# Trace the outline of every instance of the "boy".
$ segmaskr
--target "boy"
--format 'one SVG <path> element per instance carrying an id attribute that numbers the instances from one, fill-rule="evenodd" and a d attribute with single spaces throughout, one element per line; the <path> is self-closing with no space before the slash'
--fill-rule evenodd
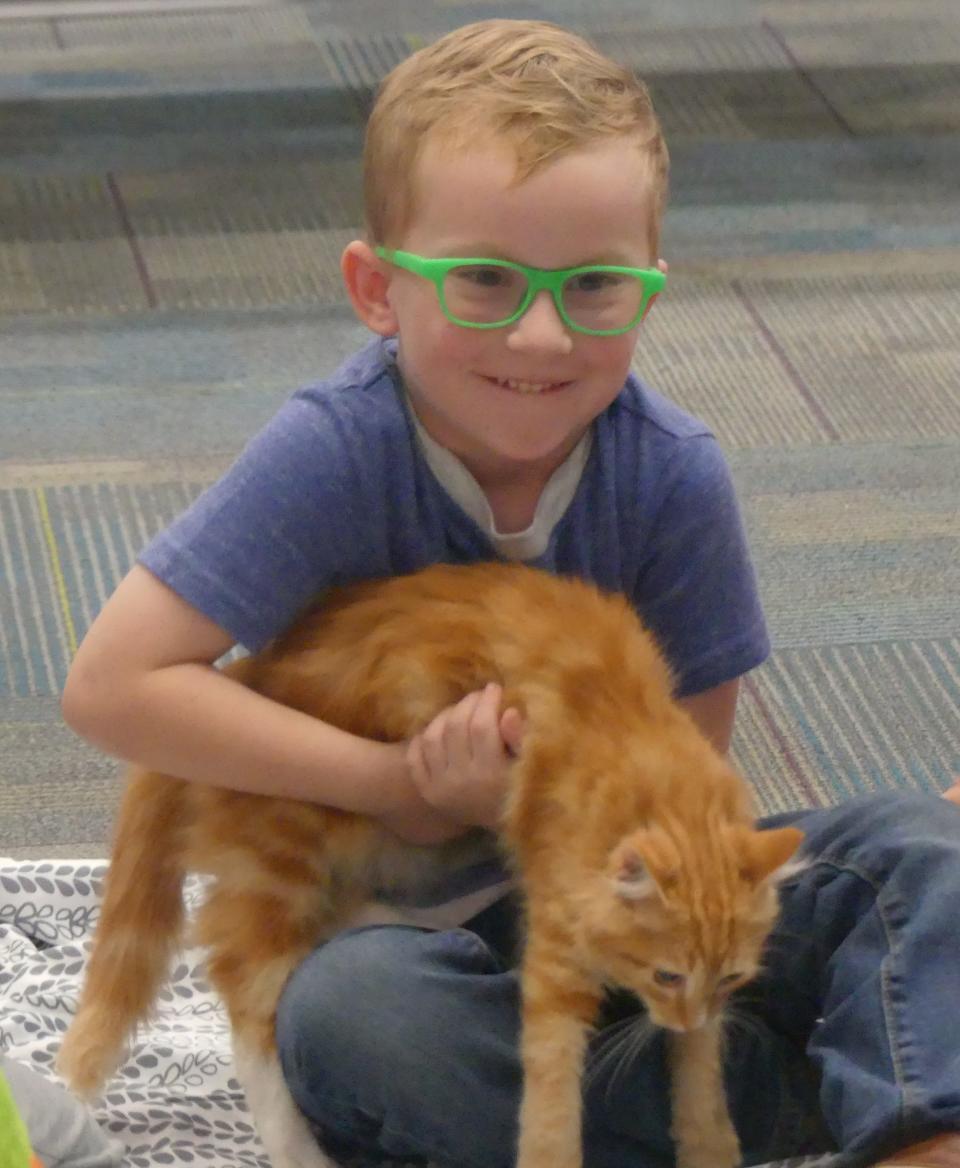
<path id="1" fill-rule="evenodd" d="M 377 816 L 406 839 L 429 843 L 496 820 L 510 755 L 523 729 L 493 686 L 445 712 L 409 745 L 365 742 L 274 704 L 218 675 L 212 663 L 237 641 L 256 651 L 331 583 L 410 571 L 431 562 L 513 557 L 627 592 L 671 658 L 681 699 L 720 750 L 729 746 L 739 677 L 766 657 L 768 643 L 727 469 L 709 432 L 628 372 L 641 321 L 664 281 L 657 243 L 667 177 L 667 153 L 644 86 L 575 36 L 543 22 L 490 21 L 457 30 L 400 65 L 385 83 L 369 123 L 365 158 L 367 235 L 345 249 L 342 271 L 356 314 L 379 337 L 323 384 L 294 395 L 223 479 L 147 549 L 91 629 L 69 676 L 63 711 L 73 727 L 110 752 L 186 778 L 317 801 Z M 771 947 L 770 972 L 751 993 L 752 1026 L 729 1037 L 730 1103 L 750 1161 L 833 1145 L 867 1162 L 917 1139 L 960 1129 L 960 1036 L 946 1015 L 958 965 L 953 889 L 960 893 L 960 815 L 929 799 L 890 794 L 799 817 L 812 865 L 785 888 L 783 923 Z M 500 1168 L 512 1164 L 519 1089 L 515 906 L 489 865 L 454 875 L 432 923 L 466 928 L 373 927 L 347 932 L 312 955 L 290 981 L 278 1015 L 278 1040 L 288 1086 L 327 1149 L 344 1158 Z M 585 1150 L 589 1168 L 671 1163 L 661 1046 L 655 1041 L 616 1074 L 602 1070 L 586 1085 Z M 631 1016 L 635 1006 L 612 995 L 603 1024 Z"/>

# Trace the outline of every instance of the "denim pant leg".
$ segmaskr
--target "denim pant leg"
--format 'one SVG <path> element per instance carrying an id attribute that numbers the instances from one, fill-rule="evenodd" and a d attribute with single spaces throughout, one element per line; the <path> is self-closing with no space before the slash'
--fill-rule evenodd
<path id="1" fill-rule="evenodd" d="M 401 1161 L 428 1162 L 447 1168 L 512 1168 L 515 1161 L 516 1130 L 522 1080 L 519 1058 L 519 985 L 507 906 L 503 902 L 469 924 L 477 928 L 435 932 L 403 927 L 376 927 L 346 932 L 312 954 L 293 975 L 280 1003 L 277 1026 L 280 1057 L 290 1090 L 332 1156 L 374 1164 Z M 673 1158 L 662 1040 L 657 1038 L 626 1059 L 610 1047 L 623 1039 L 631 1017 L 640 1020 L 636 1000 L 623 993 L 608 1000 L 592 1048 L 591 1065 L 598 1069 L 585 1080 L 585 1168 L 671 1168 Z M 775 1035 L 756 1020 L 749 1028 L 733 1030 L 728 1047 L 728 1090 L 748 1161 L 757 1162 L 810 1149 L 802 1140 L 808 1112 L 816 1110 L 816 1083 L 799 1043 Z"/>
<path id="2" fill-rule="evenodd" d="M 960 1128 L 960 807 L 931 795 L 888 793 L 861 797 L 834 808 L 776 818 L 776 823 L 794 822 L 807 833 L 803 850 L 811 865 L 784 886 L 782 916 L 769 950 L 768 973 L 757 989 L 765 1021 L 782 1033 L 800 1036 L 812 1026 L 807 1049 L 821 1076 L 821 1109 L 836 1143 L 850 1160 L 866 1162 L 935 1133 Z"/>

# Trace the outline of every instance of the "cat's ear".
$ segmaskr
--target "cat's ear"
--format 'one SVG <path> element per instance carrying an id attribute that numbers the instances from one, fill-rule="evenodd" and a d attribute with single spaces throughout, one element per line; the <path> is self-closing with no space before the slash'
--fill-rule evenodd
<path id="1" fill-rule="evenodd" d="M 788 826 L 781 828 L 756 831 L 744 830 L 740 840 L 741 854 L 740 861 L 742 874 L 749 883 L 758 884 L 775 874 L 782 875 L 782 870 L 795 854 L 804 837 L 804 833 L 797 828 Z"/>
<path id="2" fill-rule="evenodd" d="M 666 834 L 655 829 L 640 829 L 621 840 L 611 853 L 608 870 L 617 894 L 625 899 L 637 901 L 657 896 L 663 897 L 676 883 L 679 875 L 680 858 L 675 846 Z"/>

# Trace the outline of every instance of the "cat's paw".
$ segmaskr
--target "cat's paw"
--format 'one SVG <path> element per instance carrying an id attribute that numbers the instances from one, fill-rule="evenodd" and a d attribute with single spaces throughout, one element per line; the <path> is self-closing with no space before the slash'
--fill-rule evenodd
<path id="1" fill-rule="evenodd" d="M 582 1158 L 579 1154 L 575 1154 L 559 1160 L 554 1155 L 518 1157 L 516 1168 L 582 1168 Z"/>
<path id="2" fill-rule="evenodd" d="M 522 1141 L 516 1163 L 516 1168 L 583 1168 L 583 1161 L 579 1143 L 574 1147 L 567 1146 L 560 1148 L 548 1141 L 528 1141 Z"/>
<path id="3" fill-rule="evenodd" d="M 676 1151 L 677 1168 L 737 1168 L 741 1163 L 741 1152 L 738 1138 L 732 1126 L 726 1124 L 707 1135 L 701 1134 L 696 1140 L 679 1141 Z"/>

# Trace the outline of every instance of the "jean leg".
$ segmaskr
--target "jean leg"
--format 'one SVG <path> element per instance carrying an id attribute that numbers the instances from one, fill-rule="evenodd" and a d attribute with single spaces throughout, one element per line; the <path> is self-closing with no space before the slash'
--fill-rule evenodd
<path id="1" fill-rule="evenodd" d="M 769 949 L 768 972 L 760 987 L 762 1012 L 773 1027 L 801 1038 L 809 1029 L 808 1053 L 821 1073 L 821 1108 L 838 1146 L 854 1161 L 866 1162 L 940 1131 L 960 1130 L 960 929 L 960 808 L 934 796 L 889 793 L 860 797 L 833 808 L 787 817 L 807 833 L 803 849 L 811 864 L 783 886 L 783 913 Z"/>

